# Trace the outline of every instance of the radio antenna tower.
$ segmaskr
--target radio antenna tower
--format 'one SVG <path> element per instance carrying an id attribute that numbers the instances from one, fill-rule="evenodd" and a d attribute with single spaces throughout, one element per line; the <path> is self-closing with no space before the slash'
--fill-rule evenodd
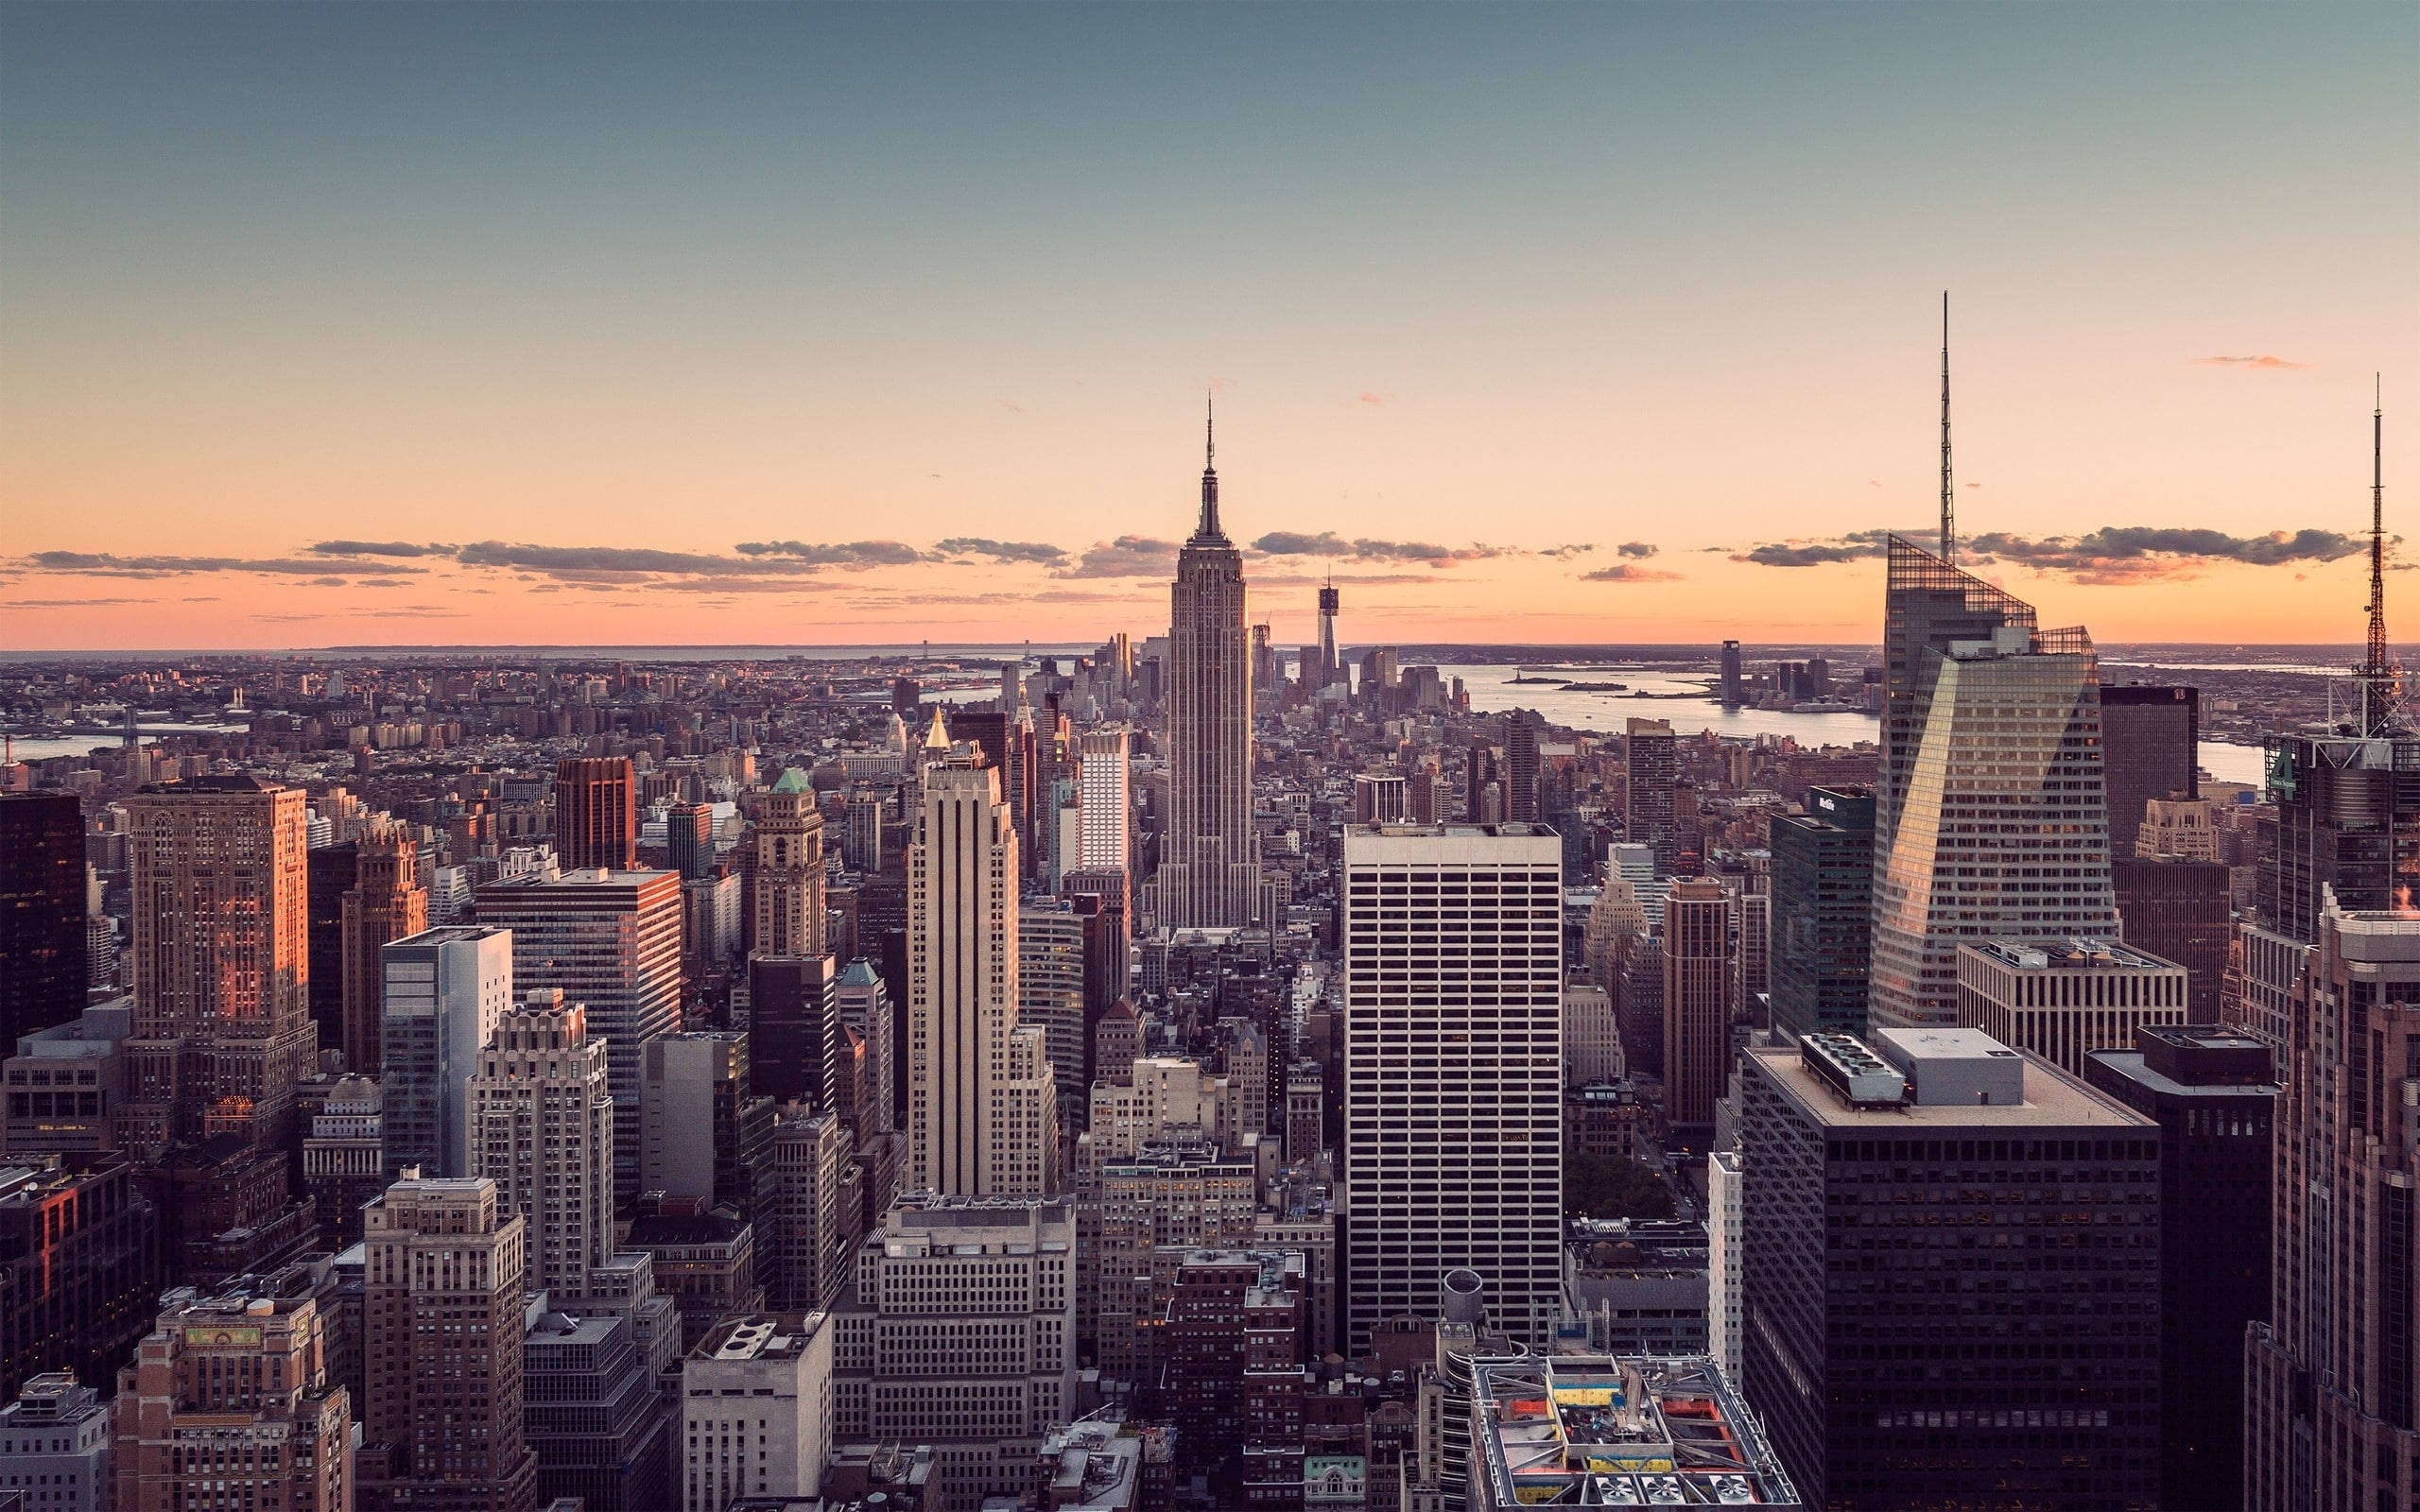
<path id="1" fill-rule="evenodd" d="M 2363 690 L 2363 734 L 2374 738 L 2389 734 L 2396 728 L 2401 677 L 2400 668 L 2391 662 L 2384 614 L 2384 558 L 2382 457 L 2382 382 L 2373 404 L 2373 517 L 2370 546 L 2370 590 L 2367 652 L 2360 676 Z"/>
<path id="2" fill-rule="evenodd" d="M 1945 564 L 1954 560 L 1955 537 L 1954 519 L 1954 490 L 1952 461 L 1948 324 L 1949 296 L 1945 290 L 1943 303 L 1943 336 L 1941 380 L 1941 457 L 1939 554 Z"/>

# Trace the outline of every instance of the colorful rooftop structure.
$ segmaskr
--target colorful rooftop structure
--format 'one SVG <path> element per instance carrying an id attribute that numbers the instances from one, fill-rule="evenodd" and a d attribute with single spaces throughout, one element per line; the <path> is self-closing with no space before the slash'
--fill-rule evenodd
<path id="1" fill-rule="evenodd" d="M 1799 1508 L 1798 1496 L 1753 1417 L 1710 1357 L 1628 1359 L 1604 1355 L 1560 1355 L 1473 1360 L 1472 1469 L 1468 1505 L 1475 1512 L 1534 1506 Z"/>

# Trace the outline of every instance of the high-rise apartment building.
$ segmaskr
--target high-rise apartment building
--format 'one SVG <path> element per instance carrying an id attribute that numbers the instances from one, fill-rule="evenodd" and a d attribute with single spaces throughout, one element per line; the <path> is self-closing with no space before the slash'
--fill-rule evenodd
<path id="1" fill-rule="evenodd" d="M 1532 711 L 1515 710 L 1506 717 L 1505 749 L 1506 819 L 1521 822 L 1535 822 L 1541 817 L 1539 802 L 1540 762 L 1540 718 Z"/>
<path id="2" fill-rule="evenodd" d="M 342 1048 L 347 1071 L 369 1075 L 379 1074 L 383 1049 L 381 950 L 387 943 L 419 934 L 428 927 L 428 895 L 418 875 L 418 849 L 415 841 L 396 833 L 366 837 L 354 846 L 354 885 L 340 899 Z"/>
<path id="3" fill-rule="evenodd" d="M 2007 1046 L 2039 1055 L 2072 1075 L 2083 1075 L 2086 1055 L 2098 1050 L 2124 1050 L 2135 1044 L 2138 1028 L 2187 1022 L 2187 975 L 2182 967 L 2106 939 L 2045 939 L 1967 942 L 1958 952 L 1960 1024 L 1980 1030 Z"/>
<path id="4" fill-rule="evenodd" d="M 597 868 L 625 871 L 635 865 L 637 832 L 635 778 L 628 757 L 567 758 L 558 763 L 552 792 L 555 850 L 563 869 Z"/>
<path id="5" fill-rule="evenodd" d="M 381 1130 L 384 1172 L 390 1182 L 408 1165 L 432 1177 L 471 1176 L 475 1168 L 469 1083 L 497 1022 L 510 1009 L 514 988 L 514 941 L 511 930 L 483 925 L 457 925 L 433 928 L 380 947 L 382 1019 Z"/>
<path id="6" fill-rule="evenodd" d="M 723 1319 L 706 1333 L 683 1360 L 683 1512 L 719 1512 L 742 1498 L 814 1499 L 835 1442 L 835 1325 L 827 1312 L 773 1313 Z"/>
<path id="7" fill-rule="evenodd" d="M 2161 1306 L 2159 1127 L 2149 1119 L 2049 1065 L 1970 1029 L 1924 1027 L 1803 1038 L 1797 1050 L 1754 1048 L 1745 1053 L 1741 1116 L 1743 1385 L 1806 1505 L 1847 1509 L 1956 1504 L 2073 1508 L 2157 1505 Z"/>
<path id="8" fill-rule="evenodd" d="M 385 1512 L 436 1505 L 451 1512 L 534 1512 L 537 1465 L 525 1437 L 524 1331 L 527 1228 L 522 1219 L 502 1210 L 496 1183 L 482 1177 L 400 1179 L 367 1209 L 364 1311 L 368 1383 L 359 1490 L 361 1506 Z"/>
<path id="9" fill-rule="evenodd" d="M 1667 721 L 1634 718 L 1627 721 L 1624 765 L 1626 836 L 1631 844 L 1647 846 L 1652 853 L 1655 878 L 1668 878 L 1677 874 L 1680 850 L 1677 813 L 1678 751 L 1674 732 Z"/>
<path id="10" fill-rule="evenodd" d="M 1261 883 L 1258 839 L 1252 823 L 1253 713 L 1246 589 L 1241 554 L 1220 529 L 1214 451 L 1205 460 L 1198 527 L 1182 548 L 1171 600 L 1167 707 L 1169 806 L 1157 877 L 1158 918 L 1177 929 L 1246 925 L 1253 921 Z"/>
<path id="11" fill-rule="evenodd" d="M 1699 1140 L 1710 1137 L 1730 1070 L 1732 1005 L 1729 933 L 1733 900 L 1725 886 L 1712 880 L 1676 881 L 1667 903 L 1664 931 L 1663 1066 L 1665 1120 L 1676 1138 Z"/>
<path id="12" fill-rule="evenodd" d="M 2244 1504 L 2243 1470 L 2245 1337 L 2248 1324 L 2268 1318 L 2271 1299 L 2273 1118 L 2278 1094 L 2270 1049 L 2254 1039 L 2207 1025 L 2138 1029 L 2133 1049 L 2092 1051 L 2083 1058 L 2086 1082 L 2160 1124 L 2163 1284 L 2160 1506 L 2228 1512 Z"/>
<path id="13" fill-rule="evenodd" d="M 2031 609 L 1894 538 L 1891 547 L 1890 677 L 1908 680 L 1904 709 L 1894 681 L 1886 692 L 1885 746 L 1878 794 L 1870 1018 L 1877 1025 L 1955 1022 L 1958 947 L 1968 939 L 2118 936 L 2100 743 L 2097 658 L 2082 629 L 2036 632 Z M 1967 639 L 1976 620 L 1999 621 Z"/>
<path id="14" fill-rule="evenodd" d="M 553 988 L 586 1009 L 589 1032 L 606 1042 L 610 1086 L 617 1108 L 627 1111 L 614 1122 L 616 1211 L 628 1208 L 638 1193 L 640 1120 L 626 1113 L 639 1106 L 639 1075 L 643 1044 L 679 1026 L 681 983 L 681 882 L 676 872 L 579 870 L 550 877 L 538 873 L 485 885 L 476 891 L 478 921 L 508 928 L 513 938 L 513 986 L 522 990 Z"/>
<path id="15" fill-rule="evenodd" d="M 1871 949 L 1871 890 L 1874 862 L 1875 800 L 1871 790 L 1811 787 L 1804 815 L 1774 816 L 1769 826 L 1772 869 L 1771 994 L 1772 1029 L 1789 1041 L 1815 1031 L 1863 1035 L 1866 1028 L 1866 995 Z"/>
<path id="16" fill-rule="evenodd" d="M 128 970 L 135 1002 L 133 1034 L 123 1047 L 130 1080 L 120 1125 L 120 1143 L 146 1151 L 201 1135 L 205 1112 L 243 1117 L 251 1143 L 262 1149 L 285 1143 L 295 1084 L 314 1060 L 317 1036 L 308 1015 L 304 793 L 246 776 L 223 775 L 146 786 L 127 799 L 132 948 Z"/>
<path id="17" fill-rule="evenodd" d="M 1726 640 L 1721 644 L 1720 656 L 1720 700 L 1726 708 L 1736 708 L 1745 702 L 1745 684 L 1741 644 L 1736 640 Z"/>
<path id="18" fill-rule="evenodd" d="M 614 1245 L 613 1154 L 614 1118 L 604 1044 L 589 1037 L 584 1006 L 564 1001 L 559 988 L 525 993 L 521 1004 L 497 1019 L 467 1085 L 471 1174 L 494 1182 L 501 1212 L 523 1219 L 529 1285 L 565 1297 L 585 1297 L 591 1290 L 590 1273 L 612 1256 Z"/>
<path id="19" fill-rule="evenodd" d="M 0 1047 L 13 1048 L 18 1038 L 77 1019 L 83 1010 L 88 971 L 86 944 L 86 857 L 79 800 L 74 794 L 61 792 L 0 793 Z"/>
<path id="20" fill-rule="evenodd" d="M 1463 1266 L 1486 1276 L 1504 1330 L 1543 1345 L 1561 1300 L 1561 841 L 1537 826 L 1347 827 L 1343 840 L 1345 1133 L 1342 1190 L 1346 1354 L 1358 1358 L 1384 1319 L 1437 1314 L 1443 1273 Z"/>
<path id="21" fill-rule="evenodd" d="M 1064 869 L 1124 872 L 1131 868 L 1130 829 L 1131 819 L 1129 733 L 1123 727 L 1085 731 L 1078 740 L 1079 852 Z"/>
<path id="22" fill-rule="evenodd" d="M 815 794 L 803 769 L 786 768 L 761 803 L 757 816 L 752 953 L 769 956 L 818 958 L 826 954 L 825 878 L 821 819 Z"/>
<path id="23" fill-rule="evenodd" d="M 909 851 L 908 1115 L 909 1189 L 954 1194 L 1046 1194 L 1055 1189 L 1058 1175 L 1055 1084 L 1044 1032 L 1017 1022 L 1019 857 L 1016 837 L 999 791 L 997 768 L 954 764 L 928 768 L 918 833 Z"/>
<path id="24" fill-rule="evenodd" d="M 2126 857 L 2134 852 L 2136 832 L 2144 822 L 2148 801 L 2198 798 L 2199 692 L 2190 686 L 2119 684 L 2100 689 L 2103 763 L 2110 842 L 2113 854 Z"/>
<path id="25" fill-rule="evenodd" d="M 354 1419 L 349 1393 L 328 1368 L 330 1322 L 313 1295 L 265 1295 L 245 1289 L 205 1297 L 182 1287 L 162 1296 L 156 1324 L 121 1372 L 112 1408 L 114 1505 L 125 1512 L 153 1509 L 251 1509 L 268 1512 L 344 1512 L 357 1505 L 349 1439 Z"/>

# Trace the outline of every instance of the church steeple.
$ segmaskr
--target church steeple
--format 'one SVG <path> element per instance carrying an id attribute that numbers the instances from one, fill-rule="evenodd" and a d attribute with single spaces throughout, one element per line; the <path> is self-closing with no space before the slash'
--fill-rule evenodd
<path id="1" fill-rule="evenodd" d="M 1215 469 L 1215 408 L 1212 397 L 1205 393 L 1205 467 L 1201 478 L 1201 503 L 1195 539 L 1223 539 L 1219 517 L 1218 480 Z"/>

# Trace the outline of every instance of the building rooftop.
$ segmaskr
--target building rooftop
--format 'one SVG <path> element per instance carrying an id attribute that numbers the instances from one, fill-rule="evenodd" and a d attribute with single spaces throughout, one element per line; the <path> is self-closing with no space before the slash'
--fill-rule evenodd
<path id="1" fill-rule="evenodd" d="M 1048 1493 L 1053 1507 L 1086 1509 L 1090 1512 L 1123 1511 L 1139 1505 L 1144 1440 L 1115 1423 L 1084 1421 L 1055 1430 L 1044 1437 L 1039 1453 L 1049 1479 Z"/>
<path id="2" fill-rule="evenodd" d="M 2014 970 L 2046 970 L 2117 969 L 2182 971 L 2184 967 L 2116 941 L 2096 938 L 2073 937 L 2034 940 L 1988 939 L 1964 941 L 1961 947 Z"/>
<path id="3" fill-rule="evenodd" d="M 1471 1452 L 1472 1506 L 1500 1508 L 1535 1504 L 1602 1506 L 1716 1505 L 1793 1509 L 1802 1503 L 1754 1418 L 1709 1358 L 1663 1359 L 1573 1355 L 1472 1361 L 1473 1439 Z"/>
<path id="4" fill-rule="evenodd" d="M 2063 1074 L 2045 1060 L 2020 1052 L 2022 1101 L 2008 1105 L 1962 1103 L 1864 1106 L 1847 1104 L 1802 1062 L 1798 1049 L 1750 1048 L 1746 1053 L 1814 1125 L 1829 1128 L 1921 1131 L 1927 1128 L 2085 1129 L 2137 1129 L 2156 1126 L 2150 1121 Z M 1950 1031 L 1973 1034 L 1996 1047 L 1997 1042 L 1977 1031 Z"/>
<path id="5" fill-rule="evenodd" d="M 716 1324 L 685 1356 L 691 1362 L 740 1362 L 767 1359 L 795 1358 L 811 1344 L 819 1331 L 827 1326 L 829 1314 L 821 1311 L 803 1314 L 759 1314 L 727 1318 Z"/>

